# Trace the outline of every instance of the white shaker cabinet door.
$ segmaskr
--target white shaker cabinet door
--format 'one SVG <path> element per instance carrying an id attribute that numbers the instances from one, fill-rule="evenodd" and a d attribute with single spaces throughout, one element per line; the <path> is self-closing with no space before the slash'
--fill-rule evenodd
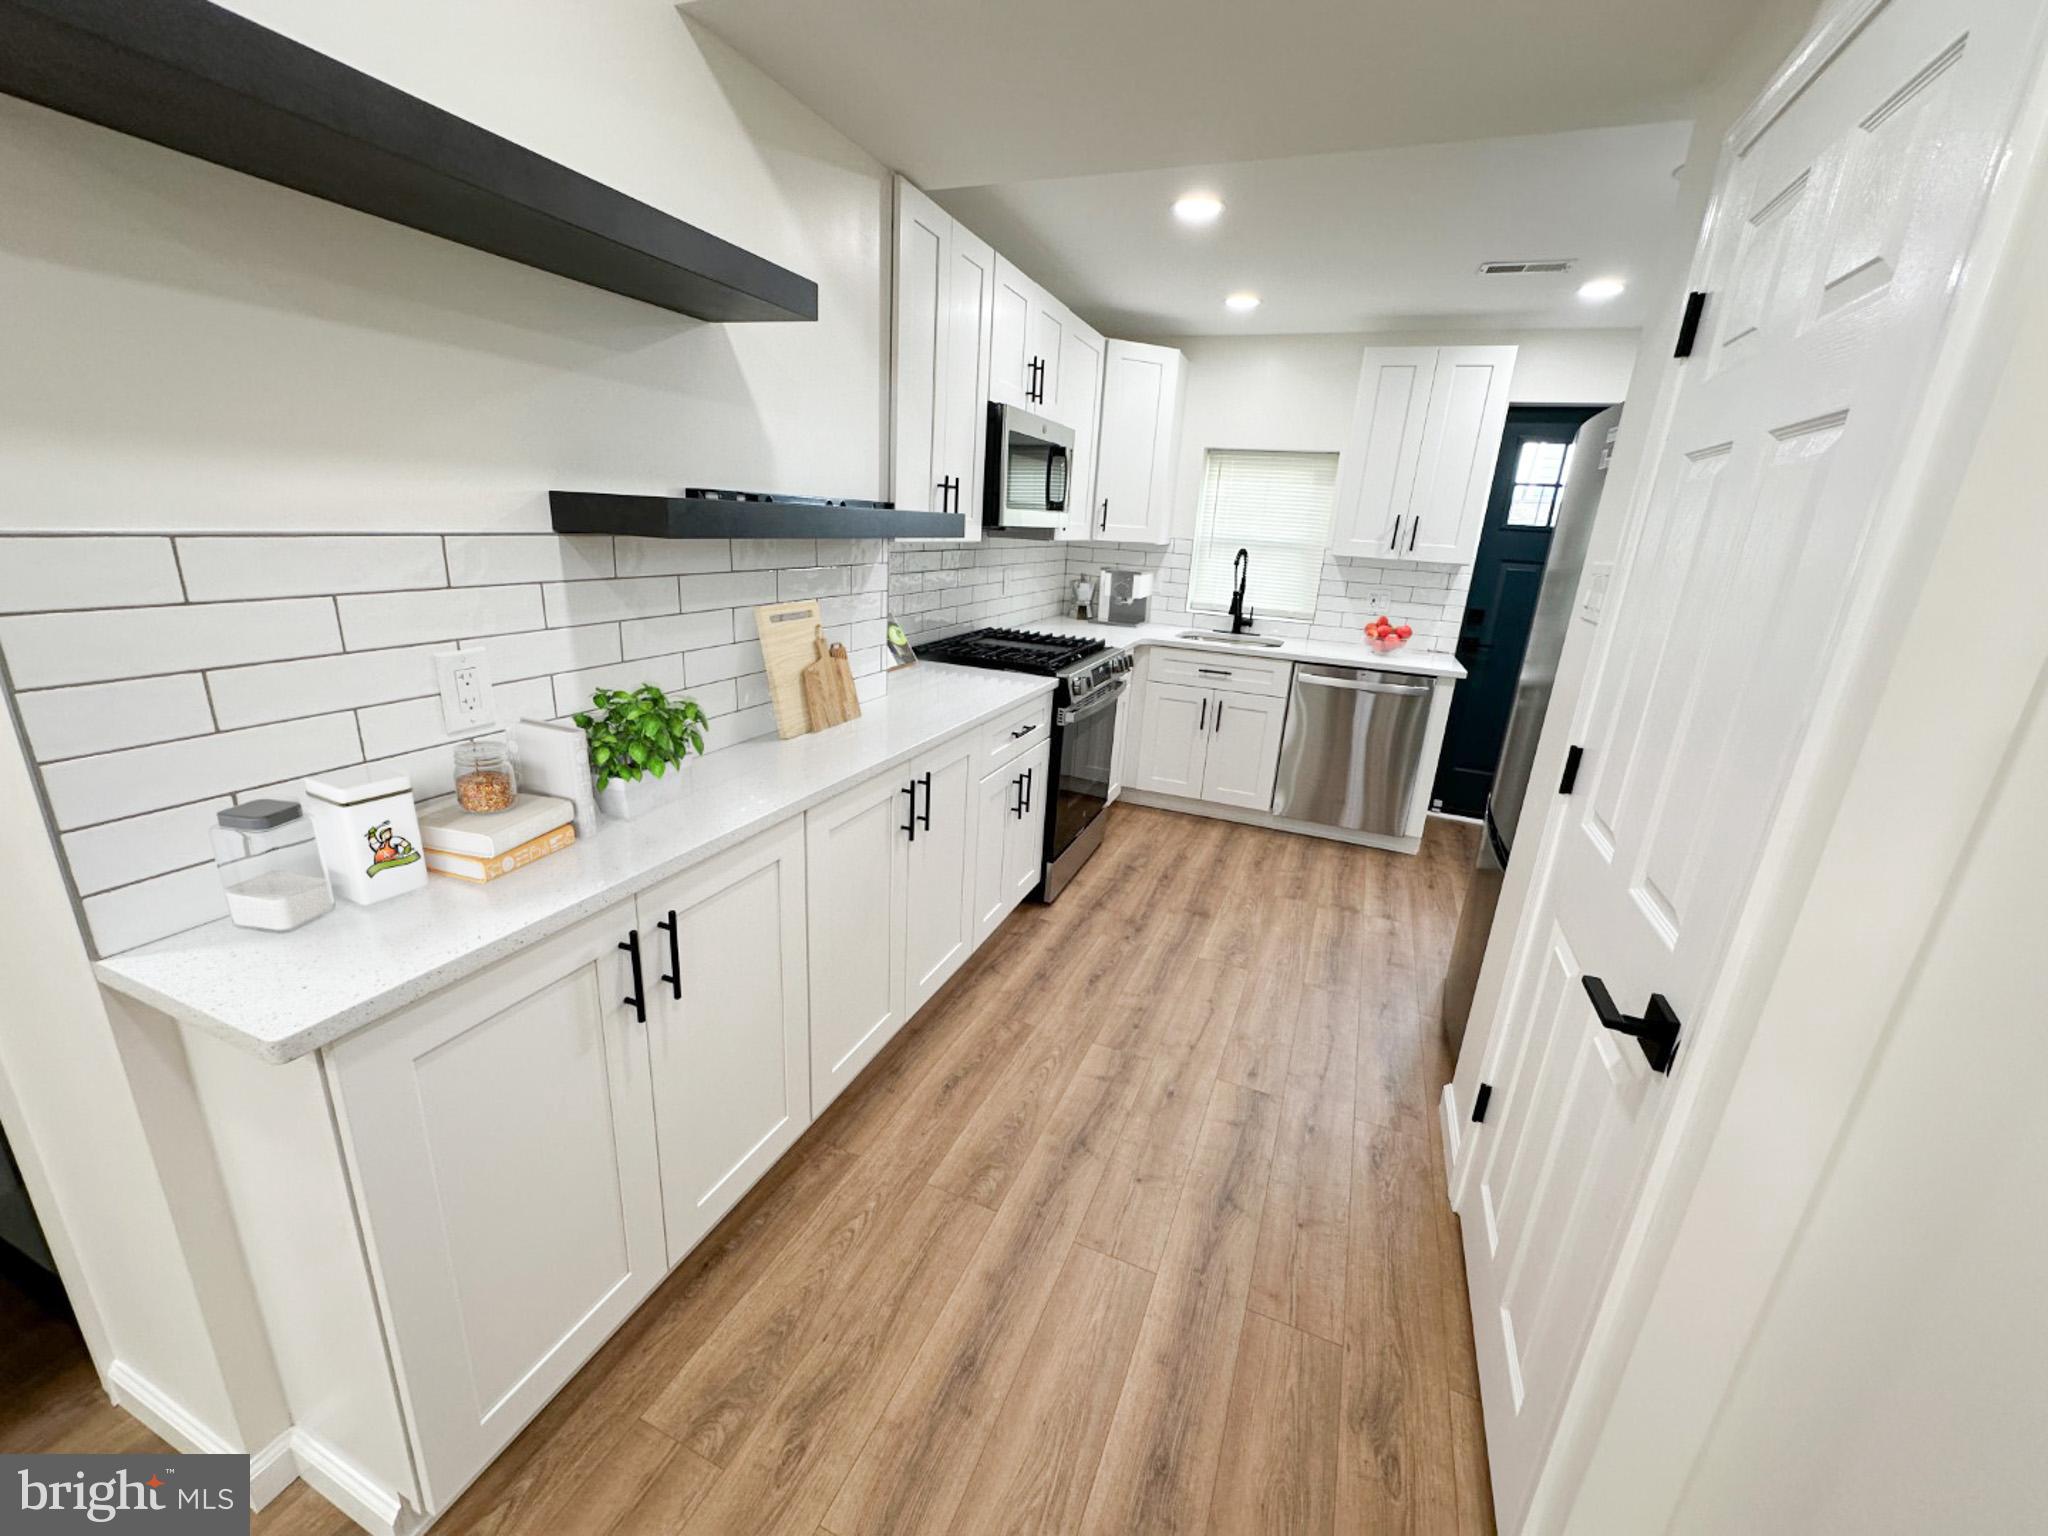
<path id="1" fill-rule="evenodd" d="M 633 990 L 630 960 L 619 946 L 634 931 L 632 904 L 623 903 L 328 1048 L 324 1059 L 343 1132 L 369 1252 L 386 1306 L 399 1381 L 415 1427 L 428 1512 L 444 1509 L 651 1291 L 666 1269 L 645 1030 L 624 1000 Z"/>
<path id="2" fill-rule="evenodd" d="M 1067 519 L 1056 535 L 1062 539 L 1086 540 L 1095 537 L 1090 520 L 1098 471 L 1100 398 L 1103 375 L 1104 341 L 1100 334 L 1074 319 L 1065 330 L 1064 350 L 1059 372 L 1062 394 L 1055 416 L 1074 430 L 1074 441 L 1068 483 Z"/>
<path id="3" fill-rule="evenodd" d="M 1413 497 L 1395 557 L 1419 562 L 1468 563 L 1474 560 L 1502 438 L 1517 347 L 1446 347 L 1439 350 Z"/>
<path id="4" fill-rule="evenodd" d="M 1349 432 L 1341 452 L 1332 537 L 1332 553 L 1345 557 L 1395 559 L 1413 531 L 1409 521 L 1438 357 L 1438 348 L 1366 348 Z"/>
<path id="5" fill-rule="evenodd" d="M 1166 543 L 1170 538 L 1174 473 L 1184 356 L 1176 349 L 1112 340 L 1106 344 L 1097 466 L 1090 509 L 1092 537 L 1112 541 Z"/>
<path id="6" fill-rule="evenodd" d="M 977 947 L 994 931 L 1012 909 L 1008 892 L 1011 827 L 1022 816 L 1024 761 L 1018 758 L 1006 768 L 986 776 L 980 783 L 976 822 L 974 928 Z"/>
<path id="7" fill-rule="evenodd" d="M 1035 319 L 1040 303 L 1037 285 L 1000 254 L 995 259 L 990 387 L 991 400 L 1038 409 L 1034 398 L 1038 373 L 1034 365 L 1037 340 Z"/>
<path id="8" fill-rule="evenodd" d="M 1287 701 L 1287 697 L 1218 691 L 1209 699 L 1209 736 L 1205 756 L 1201 798 L 1219 804 L 1260 811 L 1270 811 Z"/>
<path id="9" fill-rule="evenodd" d="M 806 813 L 805 822 L 810 1004 L 811 1110 L 815 1119 L 898 1030 L 906 1017 L 903 959 L 905 821 L 910 777 L 907 769 L 865 782 Z"/>
<path id="10" fill-rule="evenodd" d="M 989 245 L 956 221 L 947 250 L 944 392 L 938 409 L 940 455 L 936 477 L 951 481 L 947 510 L 965 516 L 965 539 L 979 541 L 982 529 L 983 467 L 990 388 L 996 257 Z"/>
<path id="11" fill-rule="evenodd" d="M 893 401 L 893 498 L 899 508 L 917 511 L 948 511 L 940 484 L 950 473 L 944 463 L 950 348 L 949 344 L 951 216 L 900 176 L 896 181 L 896 219 L 892 377 Z"/>
<path id="12" fill-rule="evenodd" d="M 1044 831 L 1056 790 L 1048 775 L 1050 742 L 1043 741 L 1017 765 L 1023 776 L 1022 814 L 1005 818 L 1006 854 L 1005 873 L 1006 915 L 1031 894 L 1044 876 Z"/>
<path id="13" fill-rule="evenodd" d="M 903 933 L 905 1016 L 913 1015 L 964 962 L 976 943 L 975 880 L 978 739 L 970 735 L 943 746 L 910 765 L 911 781 L 915 788 L 915 829 L 904 837 L 905 868 Z"/>
<path id="14" fill-rule="evenodd" d="M 640 936 L 649 993 L 649 1041 L 669 1264 L 678 1263 L 798 1137 L 810 1121 L 807 955 L 803 825 L 794 818 L 644 894 L 639 900 Z"/>
<path id="15" fill-rule="evenodd" d="M 1143 692 L 1135 766 L 1130 785 L 1142 791 L 1194 798 L 1202 794 L 1209 719 L 1212 706 L 1210 690 L 1174 684 L 1148 683 Z"/>

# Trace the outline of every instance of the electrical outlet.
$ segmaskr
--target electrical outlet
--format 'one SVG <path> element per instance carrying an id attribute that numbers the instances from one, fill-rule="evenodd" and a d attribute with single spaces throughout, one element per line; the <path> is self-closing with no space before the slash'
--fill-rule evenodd
<path id="1" fill-rule="evenodd" d="M 1365 605 L 1369 611 L 1369 618 L 1376 619 L 1388 611 L 1389 602 L 1388 595 L 1381 591 L 1372 591 L 1365 594 Z"/>
<path id="2" fill-rule="evenodd" d="M 486 652 L 479 650 L 453 650 L 435 655 L 445 731 L 451 735 L 482 729 L 496 723 L 491 680 Z"/>

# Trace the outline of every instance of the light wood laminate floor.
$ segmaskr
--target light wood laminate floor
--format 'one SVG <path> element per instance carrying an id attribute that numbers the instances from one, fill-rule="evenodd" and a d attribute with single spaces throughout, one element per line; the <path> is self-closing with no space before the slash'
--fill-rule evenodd
<path id="1" fill-rule="evenodd" d="M 1358 1533 L 1491 1531 L 1492 1521 L 1457 1219 L 1446 1209 L 1434 1099 L 1449 1074 L 1435 1003 L 1476 829 L 1436 821 L 1414 859 L 1148 809 L 1116 807 L 1105 846 L 1055 906 L 1020 910 L 436 1526 L 446 1533 L 802 1533 Z M 101 1397 L 89 1363 L 43 1336 L 0 1359 L 4 1449 L 143 1449 L 154 1441 Z M 265 1536 L 350 1528 L 303 1487 L 257 1517 Z"/>

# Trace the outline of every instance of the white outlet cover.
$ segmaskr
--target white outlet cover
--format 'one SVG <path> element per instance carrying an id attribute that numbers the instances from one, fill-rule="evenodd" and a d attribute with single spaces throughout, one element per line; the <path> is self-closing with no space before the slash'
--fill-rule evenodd
<path id="1" fill-rule="evenodd" d="M 1370 618 L 1376 619 L 1389 608 L 1389 599 L 1385 592 L 1373 591 L 1365 594 L 1365 606 L 1371 610 Z"/>
<path id="2" fill-rule="evenodd" d="M 453 650 L 435 654 L 445 731 L 451 735 L 476 730 L 497 723 L 487 653 L 482 650 Z"/>

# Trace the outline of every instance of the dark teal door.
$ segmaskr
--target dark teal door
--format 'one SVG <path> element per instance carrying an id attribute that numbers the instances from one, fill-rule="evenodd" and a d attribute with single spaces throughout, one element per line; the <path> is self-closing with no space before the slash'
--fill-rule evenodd
<path id="1" fill-rule="evenodd" d="M 1557 501 L 1571 441 L 1586 420 L 1607 407 L 1591 406 L 1515 406 L 1508 413 L 1455 655 L 1469 675 L 1455 687 L 1432 795 L 1434 808 L 1475 819 L 1483 813 L 1515 698 L 1517 681 L 1549 549 Z"/>

